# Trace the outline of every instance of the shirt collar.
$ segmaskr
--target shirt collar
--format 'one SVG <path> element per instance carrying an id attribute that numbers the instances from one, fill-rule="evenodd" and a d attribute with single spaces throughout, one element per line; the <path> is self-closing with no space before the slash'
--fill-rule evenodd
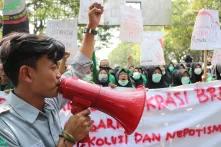
<path id="1" fill-rule="evenodd" d="M 8 101 L 11 106 L 17 114 L 25 120 L 29 122 L 30 123 L 34 123 L 34 122 L 37 118 L 40 112 L 40 110 L 39 110 L 26 102 L 17 96 L 12 92 L 10 92 L 9 97 L 9 101 Z"/>

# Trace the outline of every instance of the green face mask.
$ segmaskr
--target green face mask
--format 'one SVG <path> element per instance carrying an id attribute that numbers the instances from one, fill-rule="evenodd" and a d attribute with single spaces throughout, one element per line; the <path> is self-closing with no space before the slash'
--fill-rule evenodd
<path id="1" fill-rule="evenodd" d="M 127 80 L 119 80 L 118 83 L 122 86 L 126 86 L 127 85 L 129 81 Z"/>
<path id="2" fill-rule="evenodd" d="M 171 72 L 175 69 L 174 68 L 171 64 L 169 67 L 169 71 Z"/>
<path id="3" fill-rule="evenodd" d="M 183 85 L 191 83 L 190 82 L 190 78 L 186 76 L 185 76 L 181 78 L 181 82 Z"/>
<path id="4" fill-rule="evenodd" d="M 133 78 L 136 80 L 140 79 L 141 75 L 139 72 L 134 72 L 133 74 Z"/>
<path id="5" fill-rule="evenodd" d="M 152 81 L 155 83 L 159 83 L 161 79 L 162 75 L 158 73 L 154 74 L 152 76 Z"/>

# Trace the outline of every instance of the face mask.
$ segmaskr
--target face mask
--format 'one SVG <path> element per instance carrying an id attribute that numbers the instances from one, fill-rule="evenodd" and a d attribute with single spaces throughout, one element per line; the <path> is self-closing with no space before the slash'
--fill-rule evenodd
<path id="1" fill-rule="evenodd" d="M 194 72 L 196 75 L 200 75 L 202 73 L 202 69 L 200 68 L 196 68 L 195 67 Z"/>
<path id="2" fill-rule="evenodd" d="M 181 82 L 184 86 L 184 84 L 189 84 L 190 82 L 190 78 L 186 76 L 185 76 L 181 78 Z"/>
<path id="3" fill-rule="evenodd" d="M 169 67 L 169 71 L 172 72 L 174 69 L 174 67 L 170 65 Z"/>
<path id="4" fill-rule="evenodd" d="M 108 75 L 106 74 L 99 74 L 98 79 L 100 80 L 98 81 L 105 82 L 106 82 L 108 78 Z"/>
<path id="5" fill-rule="evenodd" d="M 127 85 L 129 81 L 127 80 L 119 80 L 118 83 L 122 86 L 126 86 Z"/>
<path id="6" fill-rule="evenodd" d="M 82 79 L 85 81 L 88 81 L 89 82 L 93 80 L 92 75 L 90 74 L 89 74 L 85 75 L 86 76 Z"/>
<path id="7" fill-rule="evenodd" d="M 154 74 L 152 76 L 152 81 L 155 83 L 159 83 L 161 79 L 162 75 L 158 73 Z"/>
<path id="8" fill-rule="evenodd" d="M 133 78 L 136 80 L 140 79 L 141 75 L 139 72 L 134 72 L 133 74 Z"/>

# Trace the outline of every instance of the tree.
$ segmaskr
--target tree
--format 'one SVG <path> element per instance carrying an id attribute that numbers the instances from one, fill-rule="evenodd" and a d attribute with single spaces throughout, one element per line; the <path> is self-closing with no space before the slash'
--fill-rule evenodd
<path id="1" fill-rule="evenodd" d="M 118 45 L 119 46 L 115 48 L 108 57 L 112 66 L 117 65 L 123 66 L 124 67 L 128 65 L 128 57 L 132 56 L 132 64 L 135 65 L 139 65 L 140 61 L 140 46 L 138 44 L 130 43 L 122 43 Z"/>
<path id="2" fill-rule="evenodd" d="M 79 0 L 28 0 L 27 2 L 27 6 L 30 11 L 29 15 L 30 23 L 32 23 L 34 26 L 34 32 L 35 34 L 42 33 L 46 25 L 47 20 L 52 19 L 63 19 L 67 18 L 69 19 L 74 18 L 77 16 L 79 9 Z"/>
<path id="3" fill-rule="evenodd" d="M 186 54 L 191 54 L 193 57 L 194 61 L 202 61 L 202 52 L 198 51 L 194 51 L 190 50 L 190 44 L 192 32 L 196 16 L 199 10 L 203 8 L 214 9 L 219 10 L 220 13 L 221 11 L 221 1 L 219 0 L 188 0 L 190 1 L 184 0 L 173 0 L 172 2 L 173 6 L 171 20 L 172 18 L 172 25 L 168 27 L 165 27 L 166 36 L 165 37 L 165 56 L 167 61 L 171 60 L 171 58 L 176 58 L 176 59 L 179 63 Z M 221 15 L 219 15 L 220 17 L 221 19 Z"/>
<path id="4" fill-rule="evenodd" d="M 52 19 L 72 19 L 77 18 L 80 6 L 80 0 L 27 0 L 27 6 L 30 11 L 29 15 L 30 23 L 33 24 L 34 28 L 34 34 L 38 34 L 43 32 L 46 26 L 47 20 Z M 108 30 L 113 27 L 107 26 L 103 26 L 98 28 L 98 39 L 102 44 L 102 46 L 107 46 L 109 42 L 108 41 L 111 36 L 111 34 Z M 81 42 L 83 35 L 83 30 L 85 26 L 81 25 L 81 27 L 79 24 L 78 29 L 78 41 Z"/>
<path id="5" fill-rule="evenodd" d="M 172 23 L 171 26 L 167 27 L 165 27 L 165 52 L 165 57 L 167 62 L 174 59 L 174 57 L 177 62 L 180 62 L 183 56 L 188 52 L 189 52 L 190 41 L 192 33 L 192 29 L 194 24 L 194 13 L 190 7 L 190 3 L 188 1 L 184 0 L 176 0 L 172 1 L 173 6 L 171 19 Z"/>

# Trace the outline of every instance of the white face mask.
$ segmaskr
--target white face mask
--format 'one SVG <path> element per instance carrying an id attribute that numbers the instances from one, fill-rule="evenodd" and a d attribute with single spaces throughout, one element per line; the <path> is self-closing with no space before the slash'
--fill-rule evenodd
<path id="1" fill-rule="evenodd" d="M 152 81 L 155 83 L 159 83 L 161 79 L 162 75 L 158 73 L 156 73 L 152 75 Z"/>
<path id="2" fill-rule="evenodd" d="M 190 82 L 190 78 L 187 76 L 185 76 L 181 78 L 181 82 L 183 85 L 191 83 Z"/>
<path id="3" fill-rule="evenodd" d="M 200 68 L 196 68 L 195 67 L 194 72 L 196 75 L 200 75 L 202 73 L 202 69 Z"/>
<path id="4" fill-rule="evenodd" d="M 122 86 L 126 86 L 127 85 L 129 81 L 127 80 L 118 80 L 118 83 Z"/>
<path id="5" fill-rule="evenodd" d="M 136 80 L 140 79 L 141 75 L 139 72 L 134 72 L 133 74 L 133 78 Z"/>
<path id="6" fill-rule="evenodd" d="M 103 82 L 107 81 L 108 77 L 108 75 L 106 74 L 99 74 L 98 79 L 100 80 L 98 81 L 103 81 Z"/>

